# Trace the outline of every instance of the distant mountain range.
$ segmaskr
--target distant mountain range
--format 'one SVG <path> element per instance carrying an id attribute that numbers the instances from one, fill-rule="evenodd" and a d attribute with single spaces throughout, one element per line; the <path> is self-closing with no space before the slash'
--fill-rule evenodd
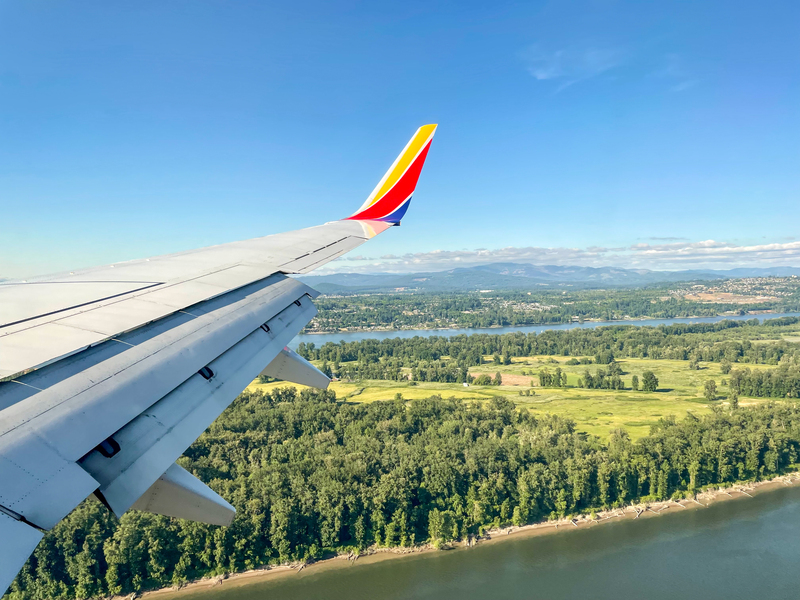
<path id="1" fill-rule="evenodd" d="M 624 287 L 638 287 L 663 283 L 694 281 L 705 281 L 736 278 L 780 276 L 800 276 L 800 268 L 790 267 L 755 268 L 741 268 L 726 270 L 655 271 L 643 269 L 627 269 L 611 267 L 591 267 L 520 264 L 512 263 L 494 263 L 486 265 L 435 272 L 404 274 L 363 274 L 345 273 L 317 276 L 305 276 L 299 279 L 325 294 L 403 291 L 445 292 L 491 290 L 528 290 L 567 287 L 583 288 Z"/>

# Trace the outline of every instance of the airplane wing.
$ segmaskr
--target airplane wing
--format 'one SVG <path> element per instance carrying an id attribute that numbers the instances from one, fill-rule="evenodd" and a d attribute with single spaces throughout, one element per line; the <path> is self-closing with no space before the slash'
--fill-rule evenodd
<path id="1" fill-rule="evenodd" d="M 302 230 L 159 257 L 76 271 L 61 275 L 0 283 L 0 589 L 5 591 L 43 535 L 92 493 L 119 517 L 130 508 L 221 525 L 230 524 L 235 512 L 231 505 L 174 462 L 259 373 L 325 389 L 328 378 L 285 346 L 317 313 L 312 301 L 319 293 L 287 275 L 308 272 L 340 256 L 401 221 L 407 209 L 437 126 L 428 124 L 418 130 L 359 210 L 347 218 Z"/>

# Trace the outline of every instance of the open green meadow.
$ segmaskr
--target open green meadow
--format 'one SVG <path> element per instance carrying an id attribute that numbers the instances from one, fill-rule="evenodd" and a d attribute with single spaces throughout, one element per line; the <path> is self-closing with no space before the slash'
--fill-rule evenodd
<path id="1" fill-rule="evenodd" d="M 720 363 L 700 363 L 700 370 L 689 370 L 689 361 L 640 359 L 621 359 L 616 362 L 622 367 L 625 390 L 584 389 L 575 387 L 587 365 L 566 365 L 566 357 L 535 356 L 514 358 L 511 365 L 487 364 L 469 369 L 472 375 L 501 373 L 505 383 L 500 386 L 465 386 L 461 384 L 368 380 L 354 382 L 334 381 L 330 387 L 339 399 L 358 403 L 394 399 L 398 393 L 406 400 L 420 399 L 438 395 L 482 402 L 497 396 L 505 397 L 535 413 L 549 413 L 568 417 L 576 421 L 579 430 L 605 438 L 613 429 L 624 428 L 634 440 L 647 435 L 652 424 L 661 418 L 673 415 L 680 419 L 690 412 L 697 415 L 710 412 L 712 404 L 725 406 L 728 389 L 722 382 L 728 378 L 720 371 Z M 568 388 L 543 388 L 538 386 L 538 371 L 543 368 L 553 371 L 557 366 L 567 373 Z M 653 371 L 659 380 L 658 392 L 634 391 L 630 389 L 632 375 L 638 375 L 640 381 L 645 370 Z M 703 395 L 704 383 L 711 378 L 717 383 L 718 400 L 710 404 Z M 262 384 L 255 380 L 248 389 L 268 389 L 288 385 L 283 382 Z M 768 402 L 770 399 L 741 397 L 740 405 Z M 750 369 L 771 369 L 775 367 L 747 364 Z M 589 370 L 594 373 L 600 365 L 589 365 Z M 535 395 L 520 395 L 530 391 Z"/>

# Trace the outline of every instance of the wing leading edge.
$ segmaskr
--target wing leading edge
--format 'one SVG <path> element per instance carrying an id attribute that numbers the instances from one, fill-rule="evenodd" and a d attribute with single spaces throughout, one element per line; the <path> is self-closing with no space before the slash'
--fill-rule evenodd
<path id="1" fill-rule="evenodd" d="M 326 388 L 329 379 L 284 346 L 315 316 L 315 291 L 285 275 L 313 271 L 401 221 L 407 209 L 437 126 L 428 124 L 418 130 L 359 210 L 348 218 L 307 229 L 171 255 L 23 281 L 0 283 L 0 530 L 0 558 L 0 589 L 5 591 L 44 533 L 92 493 L 118 516 L 132 508 L 216 524 L 228 524 L 236 512 L 225 500 L 173 463 L 259 373 L 272 373 L 287 380 Z"/>

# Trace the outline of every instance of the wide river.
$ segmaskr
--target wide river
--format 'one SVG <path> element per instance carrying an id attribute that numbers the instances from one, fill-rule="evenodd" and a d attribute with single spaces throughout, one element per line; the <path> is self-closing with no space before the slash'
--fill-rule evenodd
<path id="1" fill-rule="evenodd" d="M 548 536 L 510 538 L 467 549 L 411 555 L 369 564 L 349 563 L 336 567 L 320 566 L 240 586 L 222 587 L 181 595 L 181 600 L 309 600 L 313 599 L 370 600 L 420 599 L 447 600 L 544 599 L 675 600 L 679 598 L 721 599 L 787 599 L 800 597 L 800 483 L 793 486 L 700 508 L 683 510 L 678 508 L 658 516 L 560 532 Z"/>
<path id="2" fill-rule="evenodd" d="M 295 349 L 300 342 L 313 343 L 318 347 L 328 342 L 346 341 L 350 342 L 365 339 L 409 338 L 416 336 L 426 337 L 439 336 L 450 336 L 479 333 L 500 334 L 514 332 L 530 333 L 551 330 L 565 330 L 579 328 L 592 328 L 611 325 L 625 325 L 648 326 L 668 325 L 678 323 L 703 323 L 716 322 L 724 320 L 748 320 L 754 318 L 761 320 L 787 316 L 800 316 L 800 313 L 775 313 L 758 315 L 701 317 L 690 318 L 646 319 L 610 321 L 595 321 L 579 323 L 500 327 L 492 328 L 429 329 L 411 330 L 372 331 L 318 334 L 301 334 L 295 337 L 290 346 Z"/>

